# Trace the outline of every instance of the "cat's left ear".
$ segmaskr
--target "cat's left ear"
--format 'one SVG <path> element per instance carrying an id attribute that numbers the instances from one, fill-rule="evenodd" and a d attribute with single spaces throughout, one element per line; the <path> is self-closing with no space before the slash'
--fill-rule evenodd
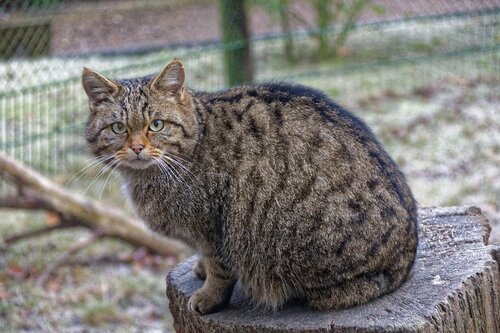
<path id="1" fill-rule="evenodd" d="M 175 59 L 168 64 L 153 80 L 151 83 L 151 88 L 155 90 L 163 92 L 172 93 L 180 98 L 183 102 L 186 98 L 186 90 L 184 86 L 185 76 L 185 72 L 183 63 L 179 60 Z"/>
<path id="2" fill-rule="evenodd" d="M 120 90 L 119 84 L 111 80 L 104 77 L 104 76 L 97 72 L 88 68 L 84 67 L 82 75 L 82 84 L 87 95 L 91 103 L 98 104 L 115 96 Z"/>

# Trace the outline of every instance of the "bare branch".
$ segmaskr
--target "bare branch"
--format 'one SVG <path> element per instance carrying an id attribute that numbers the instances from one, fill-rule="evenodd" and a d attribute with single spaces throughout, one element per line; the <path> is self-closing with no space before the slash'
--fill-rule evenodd
<path id="1" fill-rule="evenodd" d="M 168 256 L 176 256 L 187 249 L 185 245 L 177 241 L 160 236 L 150 231 L 140 220 L 129 217 L 120 211 L 96 201 L 78 195 L 69 191 L 33 170 L 21 164 L 4 153 L 0 151 L 0 177 L 12 181 L 20 187 L 22 196 L 28 194 L 43 204 L 43 208 L 58 213 L 66 219 L 71 221 L 75 221 L 93 230 L 97 230 L 104 235 L 117 238 L 138 246 L 143 246 L 155 253 Z M 32 204 L 24 204 L 28 207 Z"/>
<path id="2" fill-rule="evenodd" d="M 25 239 L 34 237 L 49 233 L 52 231 L 61 229 L 75 227 L 79 226 L 78 224 L 62 223 L 57 225 L 28 230 L 28 231 L 18 233 L 3 240 L 6 244 L 10 245 L 14 243 Z"/>
<path id="3" fill-rule="evenodd" d="M 56 260 L 52 261 L 50 265 L 45 268 L 36 281 L 36 286 L 43 286 L 54 272 L 61 266 L 66 263 L 68 259 L 103 236 L 101 232 L 97 231 L 93 233 L 88 237 L 81 241 L 75 244 L 66 251 L 61 254 Z"/>
<path id="4" fill-rule="evenodd" d="M 33 196 L 26 194 L 20 187 L 18 190 L 18 195 L 11 195 L 0 197 L 0 208 L 26 209 L 27 210 L 48 210 L 49 206 L 42 200 Z"/>

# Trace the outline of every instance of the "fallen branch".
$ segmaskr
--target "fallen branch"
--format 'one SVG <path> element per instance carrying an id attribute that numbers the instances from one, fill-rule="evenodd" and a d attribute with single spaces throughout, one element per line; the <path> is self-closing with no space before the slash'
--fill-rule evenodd
<path id="1" fill-rule="evenodd" d="M 43 201 L 26 193 L 23 189 L 18 187 L 18 194 L 0 197 L 0 208 L 31 210 L 43 210 L 52 211 L 50 206 Z M 4 239 L 4 242 L 9 245 L 28 238 L 39 236 L 52 231 L 65 228 L 80 227 L 84 227 L 85 225 L 71 217 L 65 217 L 56 212 L 53 212 L 57 215 L 60 222 L 57 225 L 47 226 L 18 233 Z"/>
<path id="2" fill-rule="evenodd" d="M 44 202 L 34 197 L 30 196 L 24 194 L 20 188 L 17 196 L 11 195 L 0 198 L 0 208 L 6 208 L 21 209 L 32 210 L 49 209 Z"/>
<path id="3" fill-rule="evenodd" d="M 126 215 L 114 208 L 70 192 L 37 172 L 21 164 L 4 153 L 0 151 L 0 176 L 18 186 L 22 195 L 27 195 L 38 203 L 41 208 L 60 214 L 64 219 L 78 221 L 78 223 L 94 231 L 98 231 L 104 237 L 112 237 L 120 239 L 137 246 L 142 246 L 155 253 L 167 256 L 176 256 L 187 249 L 185 245 L 177 241 L 160 236 L 152 232 L 140 221 Z M 25 204 L 19 203 L 20 208 L 27 208 L 32 204 Z"/>
<path id="4" fill-rule="evenodd" d="M 84 248 L 93 243 L 104 235 L 101 232 L 97 231 L 90 236 L 83 240 L 73 245 L 70 249 L 63 253 L 56 259 L 50 263 L 50 265 L 45 268 L 36 281 L 36 286 L 43 286 L 53 273 L 61 266 L 65 264 L 70 257 L 76 254 Z"/>
<path id="5" fill-rule="evenodd" d="M 38 228 L 15 234 L 5 239 L 4 240 L 5 243 L 9 245 L 19 241 L 38 236 L 48 233 L 55 230 L 59 230 L 65 228 L 77 227 L 79 225 L 75 224 L 62 223 L 57 225 Z"/>

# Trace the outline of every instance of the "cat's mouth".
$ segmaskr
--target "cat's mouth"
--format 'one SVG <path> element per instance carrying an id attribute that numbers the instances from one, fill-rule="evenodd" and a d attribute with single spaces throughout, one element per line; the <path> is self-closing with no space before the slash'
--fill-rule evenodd
<path id="1" fill-rule="evenodd" d="M 150 166 L 153 164 L 153 160 L 152 159 L 137 157 L 136 158 L 130 159 L 125 161 L 126 165 L 131 168 L 134 169 L 139 169 L 139 170 L 148 168 Z"/>

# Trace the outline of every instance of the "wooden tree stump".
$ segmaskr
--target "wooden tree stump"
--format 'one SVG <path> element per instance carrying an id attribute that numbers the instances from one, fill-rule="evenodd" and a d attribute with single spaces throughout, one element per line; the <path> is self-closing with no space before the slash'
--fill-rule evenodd
<path id="1" fill-rule="evenodd" d="M 196 278 L 191 269 L 196 258 L 192 257 L 177 266 L 167 277 L 167 293 L 176 331 L 180 333 L 207 332 L 374 332 L 459 332 L 467 333 L 484 332 L 492 333 L 500 332 L 500 272 L 499 268 L 500 248 L 487 245 L 490 227 L 478 207 L 452 207 L 448 208 L 427 208 L 419 210 L 419 242 L 417 258 L 410 277 L 401 288 L 368 304 L 340 311 L 320 312 L 293 305 L 273 314 L 252 309 L 243 305 L 244 294 L 237 284 L 229 306 L 221 311 L 210 315 L 200 316 L 189 311 L 187 307 L 188 300 L 192 293 L 203 285 L 203 281 Z"/>

